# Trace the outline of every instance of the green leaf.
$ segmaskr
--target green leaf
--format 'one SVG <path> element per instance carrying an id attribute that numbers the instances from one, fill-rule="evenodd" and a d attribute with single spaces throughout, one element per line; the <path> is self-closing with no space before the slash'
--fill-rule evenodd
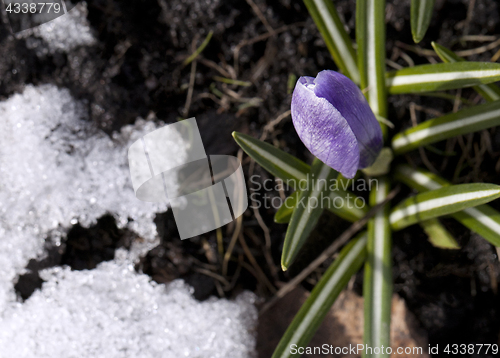
<path id="1" fill-rule="evenodd" d="M 390 165 L 394 157 L 392 150 L 388 147 L 384 147 L 381 151 L 373 164 L 369 167 L 362 169 L 363 173 L 369 176 L 378 176 L 387 174 L 390 170 Z"/>
<path id="2" fill-rule="evenodd" d="M 464 109 L 455 113 L 451 113 L 431 120 L 426 121 L 416 126 L 394 136 L 392 143 L 392 148 L 397 155 L 419 147 L 430 144 L 456 136 L 474 132 L 500 125 L 500 101 L 496 101 Z"/>
<path id="3" fill-rule="evenodd" d="M 293 212 L 299 201 L 299 197 L 300 191 L 296 191 L 289 195 L 285 200 L 274 216 L 274 221 L 277 223 L 288 223 L 290 220 Z"/>
<path id="4" fill-rule="evenodd" d="M 332 169 L 316 158 L 311 168 L 311 173 L 308 179 L 308 184 L 306 189 L 299 194 L 299 200 L 302 204 L 297 206 L 294 210 L 286 233 L 281 260 L 282 269 L 285 271 L 293 261 L 307 239 L 317 222 L 323 210 L 323 204 L 325 197 L 328 201 L 327 191 L 331 180 L 337 176 L 337 172 Z"/>
<path id="5" fill-rule="evenodd" d="M 325 201 L 324 208 L 330 211 L 343 219 L 347 220 L 351 222 L 354 222 L 364 217 L 370 208 L 371 207 L 361 200 L 361 198 L 352 193 L 348 191 L 340 190 L 329 191 L 329 200 Z M 360 199 L 360 203 L 358 203 L 358 199 Z"/>
<path id="6" fill-rule="evenodd" d="M 358 65 L 360 72 L 360 83 L 362 89 L 367 89 L 366 96 L 370 106 L 374 113 L 382 117 L 387 117 L 387 92 L 385 82 L 385 12 L 385 0 L 358 0 L 356 3 L 356 37 L 358 48 Z"/>
<path id="7" fill-rule="evenodd" d="M 240 147 L 261 166 L 273 175 L 281 179 L 289 186 L 297 190 L 301 181 L 305 181 L 310 170 L 310 166 L 291 155 L 267 143 L 241 133 L 233 132 L 233 137 Z M 353 222 L 358 220 L 364 216 L 369 209 L 367 206 L 360 206 L 357 202 L 357 196 L 347 190 L 337 189 L 330 192 L 328 203 L 325 207 L 326 208 L 343 219 Z"/>
<path id="8" fill-rule="evenodd" d="M 309 12 L 321 34 L 337 66 L 343 74 L 352 79 L 355 83 L 359 83 L 360 79 L 356 60 L 356 56 L 352 42 L 346 31 L 344 26 L 339 17 L 332 1 L 328 0 L 303 0 Z"/>
<path id="9" fill-rule="evenodd" d="M 460 247 L 458 243 L 445 227 L 440 223 L 438 219 L 432 219 L 420 222 L 421 227 L 422 227 L 428 236 L 431 244 L 436 247 L 443 249 L 459 249 Z"/>
<path id="10" fill-rule="evenodd" d="M 295 344 L 299 347 L 306 347 L 342 290 L 346 286 L 350 279 L 359 269 L 363 263 L 366 257 L 366 231 L 354 239 L 349 242 L 340 252 L 338 256 L 326 271 L 286 330 L 275 351 L 272 358 L 286 358 L 294 356 L 299 356 L 299 354 L 292 354 L 290 347 Z"/>
<path id="11" fill-rule="evenodd" d="M 477 233 L 494 245 L 500 248 L 500 212 L 485 204 L 452 214 L 452 217 L 471 230 Z M 395 178 L 400 181 L 417 190 L 423 192 L 436 189 L 450 185 L 450 183 L 434 174 L 420 169 L 415 170 L 407 165 L 401 165 L 396 168 L 395 173 Z"/>
<path id="12" fill-rule="evenodd" d="M 477 92 L 484 98 L 488 101 L 493 101 L 500 100 L 500 89 L 497 85 L 493 84 L 484 85 L 474 86 L 473 89 Z M 452 51 L 447 48 L 436 43 L 432 41 L 432 45 L 436 53 L 441 59 L 442 61 L 447 63 L 454 62 L 462 62 L 466 60 L 457 55 Z"/>
<path id="13" fill-rule="evenodd" d="M 354 222 L 362 218 L 369 210 L 369 205 L 362 205 L 355 200 L 358 198 L 349 192 L 340 190 L 336 191 L 331 191 L 327 200 L 324 201 L 324 209 L 327 209 L 341 218 L 351 222 Z M 294 209 L 299 201 L 299 192 L 295 191 L 284 201 L 282 205 L 276 213 L 274 219 L 276 223 L 288 223 L 290 220 Z"/>
<path id="14" fill-rule="evenodd" d="M 454 89 L 490 83 L 500 80 L 500 64 L 485 62 L 456 62 L 454 63 L 444 63 L 420 65 L 395 71 L 388 72 L 386 82 L 390 94 L 415 93 Z"/>
<path id="15" fill-rule="evenodd" d="M 487 240 L 495 246 L 500 247 L 500 212 L 499 212 L 488 205 L 482 205 L 475 207 L 466 209 L 460 212 L 453 214 L 453 218 L 454 218 L 468 228 L 477 233 Z"/>
<path id="16" fill-rule="evenodd" d="M 476 183 L 474 184 L 465 184 L 446 186 L 441 188 L 418 194 L 415 196 L 407 199 L 392 210 L 390 217 L 391 226 L 393 230 L 398 230 L 422 221 L 454 213 L 472 207 L 486 203 L 500 197 L 500 185 Z"/>
<path id="17" fill-rule="evenodd" d="M 434 50 L 441 60 L 446 63 L 461 62 L 465 61 L 466 60 L 457 55 L 452 51 L 445 47 L 436 43 L 436 42 L 432 41 L 431 44 Z"/>
<path id="18" fill-rule="evenodd" d="M 280 178 L 288 185 L 294 189 L 297 189 L 299 180 L 305 180 L 310 168 L 307 164 L 293 156 L 267 143 L 241 133 L 233 132 L 233 137 L 240 147 L 261 166 L 273 175 Z"/>
<path id="19" fill-rule="evenodd" d="M 395 179 L 402 182 L 410 187 L 415 189 L 420 192 L 426 192 L 426 191 L 438 189 L 442 187 L 451 185 L 451 183 L 435 174 L 421 169 L 414 169 L 407 165 L 400 165 L 396 167 L 394 174 Z"/>
<path id="20" fill-rule="evenodd" d="M 374 217 L 368 221 L 367 260 L 365 264 L 363 284 L 364 310 L 364 342 L 365 346 L 374 347 L 390 346 L 390 328 L 392 293 L 392 270 L 391 247 L 391 232 L 389 222 L 389 206 L 385 205 L 383 209 L 376 213 Z M 374 206 L 384 201 L 390 190 L 390 186 L 387 178 L 381 177 L 379 181 L 377 190 L 373 189 L 370 194 L 370 205 Z M 391 354 L 368 354 L 366 353 L 362 356 L 366 358 L 377 357 L 389 357 Z"/>
<path id="21" fill-rule="evenodd" d="M 423 96 L 446 99 L 453 104 L 457 101 L 457 100 L 468 106 L 472 106 L 476 105 L 476 103 L 463 97 L 457 97 L 457 95 L 449 94 L 451 93 L 439 92 L 423 92 L 418 95 Z"/>
<path id="22" fill-rule="evenodd" d="M 415 43 L 419 43 L 423 39 L 428 28 L 431 20 L 434 7 L 434 0 L 411 0 L 411 26 L 412 36 Z"/>

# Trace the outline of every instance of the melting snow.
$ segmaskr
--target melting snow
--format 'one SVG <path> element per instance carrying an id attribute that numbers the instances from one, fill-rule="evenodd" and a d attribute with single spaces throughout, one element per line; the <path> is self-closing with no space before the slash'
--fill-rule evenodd
<path id="1" fill-rule="evenodd" d="M 80 3 L 75 6 L 66 14 L 32 29 L 26 30 L 16 35 L 21 38 L 26 38 L 28 48 L 33 48 L 39 56 L 50 54 L 57 52 L 68 52 L 80 46 L 90 46 L 95 44 L 96 40 L 89 25 L 87 18 L 88 11 L 86 3 Z"/>
<path id="2" fill-rule="evenodd" d="M 37 87 L 27 86 L 23 93 L 15 95 L 0 104 L 0 357 L 17 357 L 249 357 L 255 344 L 249 331 L 256 321 L 256 314 L 248 294 L 234 302 L 214 299 L 203 303 L 196 302 L 181 281 L 166 286 L 153 284 L 146 276 L 133 272 L 132 262 L 158 242 L 153 219 L 156 213 L 167 210 L 167 203 L 153 204 L 136 200 L 130 181 L 127 157 L 128 145 L 156 128 L 154 124 L 139 119 L 135 125 L 125 127 L 111 138 L 96 129 L 88 120 L 84 104 L 73 99 L 68 91 L 51 85 Z M 87 227 L 107 212 L 115 216 L 119 227 L 125 227 L 137 233 L 145 242 L 135 243 L 130 253 L 121 252 L 121 259 L 102 264 L 95 270 L 83 271 L 55 268 L 44 272 L 47 282 L 24 303 L 17 303 L 13 287 L 16 278 L 31 258 L 43 255 L 44 240 L 48 239 L 58 241 L 75 222 Z M 166 159 L 181 164 L 185 155 L 178 138 L 171 138 L 171 157 Z"/>
<path id="3" fill-rule="evenodd" d="M 234 301 L 213 298 L 200 303 L 192 297 L 188 287 L 180 280 L 172 282 L 168 286 L 152 284 L 146 275 L 135 274 L 132 265 L 125 263 L 105 262 L 92 271 L 74 271 L 58 268 L 45 272 L 44 277 L 47 281 L 42 290 L 34 293 L 27 302 L 9 311 L 4 320 L 0 322 L 0 355 L 7 357 L 26 358 L 121 358 L 126 357 L 143 358 L 171 358 L 186 357 L 209 358 L 241 358 L 253 356 L 254 338 L 249 330 L 255 323 L 257 314 L 253 305 L 254 294 L 248 292 L 241 295 Z"/>

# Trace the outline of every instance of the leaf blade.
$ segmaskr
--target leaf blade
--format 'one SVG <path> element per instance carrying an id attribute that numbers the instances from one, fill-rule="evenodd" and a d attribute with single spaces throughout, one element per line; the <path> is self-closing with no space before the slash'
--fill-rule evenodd
<path id="1" fill-rule="evenodd" d="M 367 258 L 365 265 L 363 284 L 364 310 L 364 345 L 371 347 L 375 347 L 390 346 L 390 328 L 392 293 L 392 269 L 391 246 L 391 232 L 389 222 L 389 206 L 385 205 L 368 223 Z M 387 178 L 380 178 L 377 190 L 372 190 L 370 194 L 370 204 L 373 206 L 384 201 L 390 191 L 390 186 Z M 364 358 L 379 357 L 389 357 L 389 354 L 373 354 L 365 353 Z"/>
<path id="2" fill-rule="evenodd" d="M 358 0 L 356 3 L 356 37 L 358 48 L 358 65 L 360 73 L 360 83 L 362 89 L 367 89 L 366 96 L 369 104 L 375 114 L 383 117 L 387 117 L 387 91 L 385 81 L 385 0 Z"/>
<path id="3" fill-rule="evenodd" d="M 453 218 L 454 218 L 468 228 L 480 235 L 496 247 L 500 247 L 500 212 L 499 212 L 488 205 L 481 205 L 473 208 L 469 208 L 457 213 L 453 214 Z"/>
<path id="4" fill-rule="evenodd" d="M 294 191 L 291 195 L 287 197 L 281 206 L 276 213 L 273 220 L 277 223 L 289 223 L 293 212 L 299 201 L 300 191 Z"/>
<path id="5" fill-rule="evenodd" d="M 471 230 L 477 233 L 495 246 L 500 247 L 500 213 L 487 204 L 483 204 L 475 207 L 466 209 L 462 211 L 451 214 L 452 217 Z M 424 192 L 431 190 L 438 189 L 444 186 L 450 186 L 449 182 L 432 173 L 419 169 L 414 169 L 407 165 L 399 165 L 394 172 L 395 179 L 419 191 Z"/>
<path id="6" fill-rule="evenodd" d="M 328 199 L 325 202 L 324 209 L 327 209 L 341 218 L 350 222 L 354 222 L 360 219 L 368 212 L 370 206 L 365 204 L 360 206 L 356 202 L 357 197 L 348 192 L 340 190 L 335 191 L 330 191 Z M 297 205 L 299 200 L 298 196 L 300 192 L 296 191 L 286 198 L 282 205 L 275 214 L 274 219 L 275 223 L 289 223 L 294 209 Z M 340 203 L 338 206 L 336 202 Z"/>
<path id="7" fill-rule="evenodd" d="M 445 249 L 459 249 L 460 247 L 458 243 L 445 227 L 440 223 L 438 219 L 431 219 L 420 222 L 420 225 L 428 236 L 430 243 L 434 246 L 438 248 Z"/>
<path id="8" fill-rule="evenodd" d="M 242 133 L 233 132 L 233 136 L 238 145 L 251 157 L 260 165 L 270 173 L 275 176 L 282 179 L 285 183 L 294 189 L 297 190 L 301 181 L 305 181 L 310 170 L 310 166 L 291 155 L 269 144 Z M 356 204 L 358 197 L 342 187 L 330 192 L 329 197 L 328 204 L 335 204 L 337 200 L 347 205 L 329 205 L 325 206 L 328 210 L 342 218 L 351 222 L 358 220 L 364 216 L 369 208 L 367 205 L 360 207 Z M 280 166 L 285 163 L 284 167 Z"/>
<path id="9" fill-rule="evenodd" d="M 299 201 L 307 201 L 302 205 L 298 205 L 293 211 L 286 234 L 282 251 L 281 262 L 282 269 L 285 271 L 294 260 L 303 245 L 316 224 L 323 210 L 322 204 L 319 204 L 323 201 L 324 195 L 328 189 L 328 184 L 338 173 L 317 159 L 312 164 L 307 188 L 299 193 Z M 314 199 L 315 205 L 311 205 Z"/>
<path id="10" fill-rule="evenodd" d="M 488 101 L 493 101 L 500 100 L 500 89 L 497 85 L 493 84 L 489 84 L 485 85 L 481 85 L 475 86 L 472 88 L 477 92 L 484 98 Z M 466 60 L 457 55 L 452 51 L 445 47 L 434 42 L 432 42 L 433 49 L 443 62 L 461 62 Z"/>
<path id="11" fill-rule="evenodd" d="M 356 84 L 360 81 L 355 52 L 351 39 L 345 30 L 344 25 L 341 21 L 332 2 L 324 0 L 303 0 L 309 12 L 322 36 L 333 59 L 338 68 L 348 77 L 352 79 Z"/>
<path id="12" fill-rule="evenodd" d="M 299 180 L 305 180 L 310 168 L 307 164 L 295 157 L 269 144 L 242 133 L 233 132 L 233 137 L 239 146 L 262 167 L 275 176 L 280 178 L 293 188 L 297 189 Z"/>
<path id="13" fill-rule="evenodd" d="M 392 148 L 396 154 L 401 154 L 419 147 L 430 144 L 456 136 L 470 133 L 500 125 L 500 101 L 496 101 L 465 109 L 426 121 L 416 126 L 399 133 L 393 137 L 392 144 Z"/>
<path id="14" fill-rule="evenodd" d="M 357 196 L 348 191 L 338 190 L 334 191 L 330 191 L 329 196 L 329 200 L 327 200 L 327 205 L 325 205 L 325 208 L 343 219 L 351 222 L 355 222 L 365 216 L 370 208 L 371 207 L 362 200 L 363 205 L 359 206 L 356 203 L 360 197 Z M 336 205 L 338 198 L 340 205 Z"/>
<path id="15" fill-rule="evenodd" d="M 418 93 L 461 88 L 490 83 L 500 80 L 500 64 L 484 62 L 457 62 L 453 63 L 448 63 L 428 64 L 405 68 L 400 70 L 388 72 L 386 82 L 389 94 Z"/>
<path id="16" fill-rule="evenodd" d="M 274 352 L 272 358 L 287 358 L 293 356 L 289 346 L 295 344 L 299 347 L 305 347 L 312 337 L 340 293 L 349 281 L 350 277 L 357 272 L 365 260 L 366 256 L 366 242 L 367 244 L 366 232 L 359 235 L 348 243 L 340 252 L 338 256 L 314 288 L 308 298 L 290 324 Z"/>
<path id="17" fill-rule="evenodd" d="M 428 28 L 431 20 L 434 6 L 434 0 L 411 0 L 411 30 L 413 39 L 415 43 L 419 43 L 423 39 Z"/>
<path id="18" fill-rule="evenodd" d="M 438 189 L 442 187 L 451 185 L 451 183 L 435 174 L 421 169 L 414 169 L 407 164 L 397 166 L 394 173 L 395 179 L 420 192 L 426 192 L 426 191 Z"/>
<path id="19" fill-rule="evenodd" d="M 455 213 L 465 209 L 486 203 L 500 197 L 500 186 L 492 184 L 479 184 L 463 184 L 447 186 L 441 188 L 418 194 L 415 196 L 407 199 L 398 205 L 391 211 L 390 219 L 392 230 L 399 230 L 415 223 L 434 218 Z"/>

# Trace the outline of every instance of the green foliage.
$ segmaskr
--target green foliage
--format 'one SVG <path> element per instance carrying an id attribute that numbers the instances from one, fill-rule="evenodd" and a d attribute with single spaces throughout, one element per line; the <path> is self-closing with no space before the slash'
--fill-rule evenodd
<path id="1" fill-rule="evenodd" d="M 472 88 L 477 91 L 481 95 L 488 101 L 493 101 L 500 100 L 500 89 L 497 85 L 493 84 L 489 84 L 485 85 L 481 85 L 475 86 Z M 436 43 L 432 41 L 432 45 L 436 53 L 441 59 L 442 61 L 447 63 L 452 62 L 461 62 L 466 60 L 457 55 L 447 48 Z"/>
<path id="2" fill-rule="evenodd" d="M 260 165 L 276 177 L 281 179 L 289 186 L 293 189 L 298 189 L 299 181 L 307 181 L 307 174 L 310 170 L 310 166 L 291 155 L 269 144 L 242 133 L 234 132 L 233 137 L 242 149 Z M 353 222 L 362 218 L 369 208 L 357 208 L 353 203 L 357 196 L 342 187 L 329 193 L 329 203 L 335 202 L 335 198 L 339 198 L 347 204 L 341 207 L 331 206 L 327 206 L 326 208 L 343 219 Z"/>
<path id="3" fill-rule="evenodd" d="M 356 56 L 352 42 L 343 25 L 331 0 L 303 0 L 309 12 L 321 34 L 335 62 L 339 68 L 346 76 L 351 78 L 356 84 L 360 81 L 358 68 L 355 60 Z"/>
<path id="4" fill-rule="evenodd" d="M 383 209 L 376 213 L 374 217 L 369 221 L 368 226 L 367 259 L 365 264 L 363 285 L 364 307 L 364 343 L 370 347 L 386 347 L 390 346 L 390 326 L 392 291 L 392 268 L 391 231 L 389 221 L 389 205 L 386 204 Z M 371 191 L 370 196 L 370 204 L 374 205 L 382 203 L 389 193 L 390 184 L 386 177 L 380 178 L 378 188 Z M 389 354 L 364 354 L 364 357 L 389 357 Z"/>
<path id="5" fill-rule="evenodd" d="M 387 73 L 386 84 L 390 94 L 417 93 L 455 89 L 468 87 L 495 82 L 500 80 L 500 64 L 483 62 L 456 62 L 452 63 L 426 64 L 410 67 Z"/>
<path id="6" fill-rule="evenodd" d="M 487 203 L 500 197 L 500 185 L 476 183 L 474 184 L 468 184 L 452 185 L 422 193 L 407 199 L 392 210 L 390 216 L 390 223 L 393 230 L 399 230 L 413 224 L 427 220 L 447 215 L 461 211 L 465 209 Z"/>
<path id="7" fill-rule="evenodd" d="M 434 218 L 420 222 L 421 226 L 427 234 L 432 245 L 444 249 L 459 249 L 460 247 L 454 238 L 439 221 L 439 220 Z"/>
<path id="8" fill-rule="evenodd" d="M 369 103 L 374 113 L 379 116 L 383 117 L 387 117 L 387 104 L 385 80 L 385 0 L 358 0 L 356 4 L 356 37 L 358 48 L 358 64 L 360 71 L 361 80 L 360 84 L 362 89 L 366 89 L 366 95 Z"/>
<path id="9" fill-rule="evenodd" d="M 362 233 L 356 238 L 350 241 L 340 252 L 338 256 L 332 264 L 326 271 L 305 302 L 293 320 L 278 345 L 272 357 L 273 358 L 283 358 L 295 356 L 290 349 L 291 344 L 296 344 L 300 347 L 306 346 L 323 320 L 332 305 L 342 290 L 347 284 L 353 274 L 357 272 L 365 260 L 366 256 L 366 246 L 367 242 L 366 233 Z"/>
<path id="10" fill-rule="evenodd" d="M 424 37 L 431 20 L 433 11 L 434 4 L 434 0 L 411 0 L 411 26 L 412 36 L 415 43 L 419 43 Z"/>
<path id="11" fill-rule="evenodd" d="M 500 212 L 486 204 L 474 207 L 452 214 L 452 217 L 466 227 L 482 236 L 492 244 L 498 247 L 500 246 Z M 434 174 L 422 169 L 414 169 L 407 165 L 400 165 L 395 168 L 394 175 L 397 180 L 420 192 L 425 192 L 431 190 L 438 189 L 444 186 L 452 185 L 447 181 Z"/>
<path id="12" fill-rule="evenodd" d="M 282 205 L 276 213 L 274 219 L 275 222 L 284 224 L 289 222 L 291 218 L 293 212 L 299 201 L 299 197 L 300 191 L 294 191 L 291 195 L 286 198 Z"/>
<path id="13" fill-rule="evenodd" d="M 339 174 L 321 162 L 320 160 L 316 159 L 312 166 L 309 178 L 309 186 L 299 194 L 298 201 L 305 205 L 297 205 L 292 214 L 285 238 L 281 261 L 281 265 L 284 271 L 291 264 L 316 224 L 322 212 L 322 208 L 321 201 L 328 189 L 328 183 Z"/>
<path id="14" fill-rule="evenodd" d="M 426 121 L 414 127 L 404 131 L 394 136 L 392 140 L 392 148 L 397 155 L 417 148 L 453 137 L 470 133 L 490 128 L 500 124 L 500 101 L 496 101 L 468 108 L 457 112 L 448 114 L 431 120 Z"/>
<path id="15" fill-rule="evenodd" d="M 390 143 L 399 164 L 406 159 L 400 154 L 446 139 L 500 125 L 500 88 L 492 83 L 500 80 L 500 64 L 484 62 L 468 62 L 443 46 L 432 43 L 434 50 L 444 63 L 419 65 L 385 73 L 385 0 L 358 0 L 356 6 L 356 30 L 357 54 L 332 2 L 328 0 L 304 0 L 339 70 L 359 84 L 383 129 L 387 147 Z M 485 203 L 500 197 L 500 185 L 476 183 L 453 185 L 447 180 L 427 171 L 404 164 L 394 167 L 390 160 L 381 160 L 387 168 L 370 168 L 363 173 L 374 176 L 388 173 L 386 177 L 378 177 L 379 186 L 370 193 L 370 205 L 378 210 L 368 222 L 368 231 L 348 242 L 317 284 L 289 327 L 276 349 L 273 358 L 293 356 L 289 349 L 292 344 L 305 347 L 339 294 L 350 278 L 365 262 L 363 290 L 365 301 L 365 320 L 364 343 L 372 347 L 389 346 L 390 319 L 392 292 L 391 261 L 391 232 L 416 224 L 421 225 L 434 246 L 445 249 L 458 249 L 459 245 L 437 218 L 449 216 L 495 245 L 500 247 L 500 213 Z M 277 223 L 289 223 L 282 254 L 282 268 L 287 269 L 306 242 L 324 207 L 343 219 L 353 222 L 361 220 L 371 207 L 355 208 L 330 206 L 330 199 L 322 208 L 302 205 L 312 199 L 317 199 L 324 195 L 331 199 L 339 198 L 350 204 L 358 197 L 347 190 L 315 185 L 308 173 L 327 179 L 335 178 L 337 174 L 318 160 L 314 161 L 312 167 L 282 150 L 244 134 L 233 133 L 235 140 L 246 153 L 271 174 L 283 180 L 294 190 L 274 216 Z M 388 132 L 393 127 L 387 111 L 387 94 L 394 95 L 409 93 L 437 96 L 454 100 L 455 96 L 441 91 L 472 87 L 489 103 L 476 105 L 468 101 L 469 108 L 426 121 L 414 127 L 395 134 Z M 432 16 L 434 0 L 413 0 L 411 10 L 411 28 L 414 41 L 419 42 L 425 35 Z M 394 186 L 402 182 L 420 193 L 398 203 L 385 203 L 390 195 L 390 184 L 387 178 L 391 178 Z M 300 182 L 310 183 L 306 189 L 300 187 Z M 459 155 L 462 153 L 448 153 L 445 155 Z"/>

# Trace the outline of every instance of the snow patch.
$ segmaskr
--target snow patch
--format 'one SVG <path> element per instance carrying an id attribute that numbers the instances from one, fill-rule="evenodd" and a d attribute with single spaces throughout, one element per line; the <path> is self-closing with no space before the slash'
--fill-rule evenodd
<path id="1" fill-rule="evenodd" d="M 74 100 L 68 91 L 51 85 L 37 87 L 27 86 L 23 93 L 15 95 L 0 104 L 0 313 L 6 301 L 14 301 L 13 281 L 30 259 L 42 254 L 45 239 L 59 240 L 73 224 L 78 222 L 85 227 L 91 226 L 100 217 L 109 212 L 116 218 L 118 227 L 127 228 L 137 233 L 145 242 L 135 243 L 131 251 L 131 260 L 138 257 L 157 244 L 156 226 L 153 221 L 155 214 L 167 210 L 167 203 L 151 203 L 141 202 L 135 197 L 130 178 L 127 153 L 129 145 L 146 134 L 156 129 L 153 123 L 140 120 L 133 126 L 127 126 L 111 138 L 94 127 L 87 119 L 87 112 L 83 103 Z M 168 144 L 171 149 L 170 158 L 164 158 L 180 165 L 185 157 L 184 144 L 174 137 Z"/>
<path id="2" fill-rule="evenodd" d="M 87 18 L 88 12 L 86 3 L 79 3 L 66 14 L 32 29 L 26 30 L 17 35 L 22 38 L 26 38 L 27 47 L 35 50 L 38 56 L 42 56 L 59 52 L 69 52 L 80 46 L 91 46 L 96 44 L 96 40 L 89 25 Z"/>
<path id="3" fill-rule="evenodd" d="M 219 357 L 247 358 L 254 357 L 255 342 L 254 333 L 257 317 L 253 294 L 247 291 L 233 301 L 213 298 L 200 303 L 193 298 L 191 289 L 179 280 L 166 286 L 153 283 L 148 276 L 134 272 L 133 261 L 157 244 L 156 228 L 153 222 L 155 214 L 167 209 L 167 203 L 144 203 L 135 198 L 129 175 L 127 150 L 130 144 L 156 128 L 153 123 L 138 120 L 135 125 L 125 127 L 111 138 L 95 128 L 88 120 L 85 105 L 73 99 L 68 91 L 51 85 L 27 86 L 23 93 L 15 95 L 0 104 L 0 356 L 23 358 L 93 358 L 136 357 L 140 358 Z M 117 226 L 135 231 L 143 240 L 134 244 L 131 252 L 119 248 L 114 261 L 101 263 L 95 270 L 72 271 L 68 268 L 56 267 L 40 272 L 46 283 L 23 303 L 17 302 L 13 287 L 16 276 L 22 273 L 29 260 L 43 254 L 44 241 L 51 238 L 57 245 L 70 227 L 78 222 L 86 228 L 107 212 L 117 218 Z M 181 165 L 186 156 L 179 136 L 174 136 L 167 144 L 171 150 L 170 160 Z"/>
<path id="4" fill-rule="evenodd" d="M 116 358 L 130 357 L 143 358 L 176 358 L 180 357 L 199 358 L 245 358 L 254 357 L 255 340 L 252 331 L 257 319 L 257 312 L 254 305 L 255 296 L 248 292 L 242 294 L 234 301 L 212 298 L 203 302 L 196 301 L 192 296 L 189 288 L 180 279 L 165 286 L 151 282 L 148 276 L 137 274 L 130 263 L 105 262 L 92 271 L 72 271 L 68 269 L 56 268 L 44 272 L 43 277 L 47 281 L 41 290 L 34 293 L 25 303 L 11 309 L 0 323 L 0 349 L 2 356 L 21 358 Z"/>

